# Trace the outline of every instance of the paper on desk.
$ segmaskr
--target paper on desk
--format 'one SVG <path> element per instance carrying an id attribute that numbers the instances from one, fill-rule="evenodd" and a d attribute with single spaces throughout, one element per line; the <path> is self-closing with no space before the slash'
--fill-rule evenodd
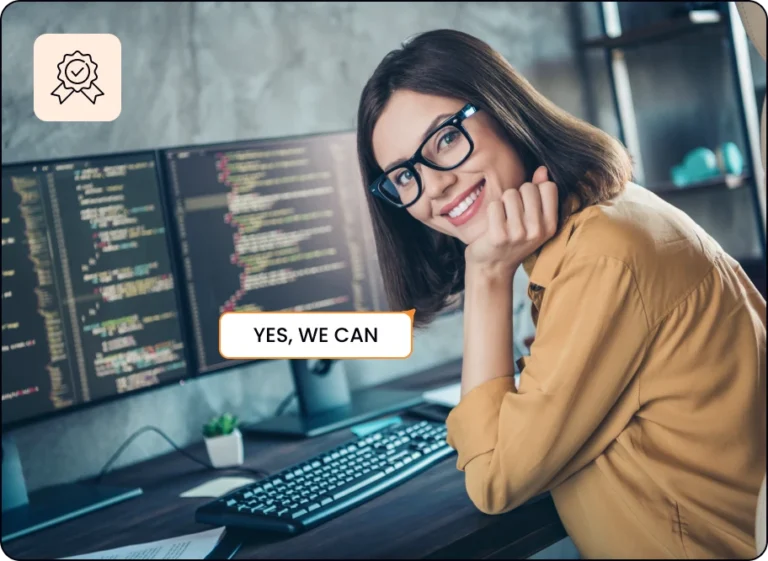
<path id="1" fill-rule="evenodd" d="M 459 403 L 461 395 L 461 383 L 457 383 L 424 392 L 423 397 L 426 402 L 440 405 L 451 408 L 455 406 Z"/>
<path id="2" fill-rule="evenodd" d="M 182 493 L 180 496 L 185 498 L 192 497 L 212 497 L 217 498 L 235 489 L 256 481 L 245 477 L 222 477 L 214 479 Z"/>
<path id="3" fill-rule="evenodd" d="M 424 400 L 428 403 L 440 405 L 450 408 L 456 407 L 461 399 L 461 383 L 456 383 L 424 392 L 423 395 Z M 514 376 L 516 385 L 519 385 L 519 374 Z"/>
<path id="4" fill-rule="evenodd" d="M 226 529 L 222 527 L 198 533 L 147 543 L 118 548 L 77 556 L 62 558 L 65 559 L 203 559 L 216 547 Z"/>

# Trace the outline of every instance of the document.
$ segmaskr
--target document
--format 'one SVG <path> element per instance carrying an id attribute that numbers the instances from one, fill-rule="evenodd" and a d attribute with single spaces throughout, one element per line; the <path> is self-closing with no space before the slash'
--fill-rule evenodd
<path id="1" fill-rule="evenodd" d="M 194 497 L 208 497 L 217 498 L 226 494 L 238 488 L 254 482 L 254 479 L 243 477 L 220 477 L 200 485 L 181 494 L 180 496 L 185 498 Z"/>
<path id="2" fill-rule="evenodd" d="M 451 408 L 455 407 L 459 402 L 461 398 L 461 382 L 449 385 L 424 392 L 423 395 L 425 402 Z M 514 377 L 516 386 L 519 386 L 519 381 L 520 375 L 516 374 Z"/>
<path id="3" fill-rule="evenodd" d="M 139 559 L 143 560 L 156 559 L 204 559 L 216 546 L 222 537 L 226 528 L 222 527 L 202 532 L 158 541 L 112 549 L 78 556 L 68 557 L 62 559 L 101 559 L 105 560 L 118 559 Z"/>
<path id="4" fill-rule="evenodd" d="M 461 395 L 461 383 L 454 384 L 427 391 L 423 393 L 423 397 L 426 402 L 452 408 L 459 403 Z"/>

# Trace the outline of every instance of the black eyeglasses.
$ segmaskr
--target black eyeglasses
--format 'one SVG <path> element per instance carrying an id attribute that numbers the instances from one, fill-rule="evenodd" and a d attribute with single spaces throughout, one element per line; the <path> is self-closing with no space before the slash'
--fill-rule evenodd
<path id="1" fill-rule="evenodd" d="M 418 163 L 439 171 L 448 171 L 456 168 L 466 161 L 474 149 L 474 144 L 469 134 L 463 126 L 462 122 L 480 110 L 473 105 L 468 103 L 461 110 L 438 126 L 422 143 L 411 158 L 388 169 L 370 185 L 371 192 L 398 208 L 406 208 L 414 204 L 422 195 L 423 187 L 421 177 L 414 166 Z"/>

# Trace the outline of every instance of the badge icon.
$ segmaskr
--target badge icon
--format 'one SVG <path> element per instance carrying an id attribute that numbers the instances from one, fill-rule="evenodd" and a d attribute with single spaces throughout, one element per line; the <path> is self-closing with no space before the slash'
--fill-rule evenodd
<path id="1" fill-rule="evenodd" d="M 38 36 L 34 43 L 33 64 L 33 95 L 35 116 L 44 121 L 62 121 L 77 122 L 114 120 L 121 114 L 121 42 L 114 34 L 87 34 L 45 34 Z"/>
<path id="2" fill-rule="evenodd" d="M 61 105 L 75 92 L 80 93 L 95 105 L 97 97 L 104 94 L 95 83 L 97 76 L 96 71 L 98 66 L 93 60 L 90 54 L 84 54 L 79 51 L 65 55 L 62 61 L 58 65 L 58 79 L 60 83 L 51 94 L 58 98 Z"/>

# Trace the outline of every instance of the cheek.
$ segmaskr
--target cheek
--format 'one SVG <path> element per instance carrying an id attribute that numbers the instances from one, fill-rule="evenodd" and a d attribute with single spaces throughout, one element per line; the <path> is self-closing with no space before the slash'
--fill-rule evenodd
<path id="1" fill-rule="evenodd" d="M 426 197 L 421 197 L 419 201 L 414 205 L 411 206 L 406 209 L 413 218 L 428 225 L 432 218 L 432 214 L 429 202 Z"/>

